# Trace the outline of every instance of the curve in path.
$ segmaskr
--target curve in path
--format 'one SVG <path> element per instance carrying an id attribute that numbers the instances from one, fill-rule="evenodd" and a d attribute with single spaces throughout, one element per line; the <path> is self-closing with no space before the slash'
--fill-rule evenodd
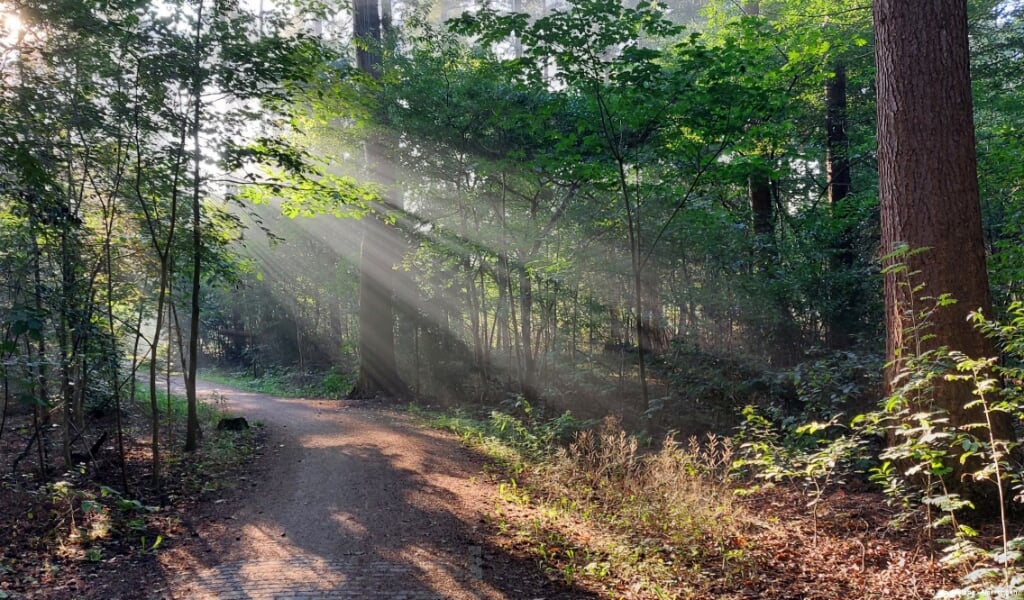
<path id="1" fill-rule="evenodd" d="M 237 600 L 290 599 L 475 599 L 586 598 L 595 596 L 583 591 L 553 586 L 529 564 L 488 543 L 484 516 L 494 500 L 490 486 L 474 481 L 482 466 L 481 459 L 448 435 L 415 427 L 402 414 L 335 401 L 275 398 L 202 383 L 201 394 L 218 394 L 230 411 L 267 426 L 267 451 L 244 491 L 201 514 L 193 526 L 192 540 L 166 554 L 170 598 Z"/>

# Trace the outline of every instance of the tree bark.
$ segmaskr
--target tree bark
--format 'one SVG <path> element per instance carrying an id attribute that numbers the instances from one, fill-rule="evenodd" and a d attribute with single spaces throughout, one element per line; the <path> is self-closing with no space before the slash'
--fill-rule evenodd
<path id="1" fill-rule="evenodd" d="M 367 217 L 363 226 L 363 236 L 360 258 L 359 329 L 359 377 L 356 387 L 349 395 L 353 398 L 371 398 L 380 394 L 401 396 L 407 392 L 398 373 L 395 357 L 395 304 L 393 295 L 394 241 L 388 239 L 398 234 L 377 218 Z"/>
<path id="2" fill-rule="evenodd" d="M 355 0 L 353 7 L 353 17 L 354 35 L 357 41 L 356 48 L 357 65 L 358 69 L 376 78 L 380 76 L 381 60 L 379 52 L 375 46 L 380 44 L 382 39 L 381 28 L 381 19 L 377 0 Z"/>
<path id="3" fill-rule="evenodd" d="M 523 361 L 522 384 L 522 392 L 527 401 L 534 402 L 539 398 L 536 385 L 536 365 L 535 354 L 533 350 L 533 284 L 526 267 L 527 258 L 525 252 L 520 252 L 519 282 L 520 302 L 520 315 L 519 320 Z"/>
<path id="4" fill-rule="evenodd" d="M 916 283 L 925 285 L 923 295 L 935 297 L 948 292 L 958 303 L 939 309 L 932 315 L 928 335 L 935 336 L 923 340 L 910 329 L 906 313 L 918 300 L 891 270 L 885 276 L 885 295 L 888 369 L 887 385 L 892 387 L 892 375 L 897 371 L 910 343 L 920 341 L 924 350 L 944 346 L 977 358 L 995 356 L 994 345 L 966 320 L 967 312 L 979 310 L 991 315 L 991 300 L 986 265 L 977 174 L 970 75 L 966 0 L 957 0 L 911 3 L 900 0 L 875 0 L 874 7 L 878 85 L 878 151 L 883 252 L 887 257 L 905 243 L 910 249 L 929 249 L 909 257 L 888 258 L 886 267 L 899 260 L 906 261 Z M 964 406 L 972 400 L 970 386 L 936 381 L 935 404 L 949 411 L 952 426 L 983 421 L 979 406 L 969 411 Z M 1013 435 L 1008 418 L 994 423 L 996 437 L 1006 439 Z"/>
<path id="5" fill-rule="evenodd" d="M 199 330 L 201 307 L 200 300 L 202 265 L 201 206 L 202 181 L 201 170 L 202 151 L 200 141 L 200 130 L 203 113 L 203 104 L 202 93 L 205 81 L 202 72 L 202 63 L 206 53 L 203 42 L 203 18 L 204 0 L 199 0 L 197 8 L 195 31 L 195 52 L 192 77 L 193 112 L 192 119 L 192 143 L 193 147 L 192 166 L 192 235 L 193 267 L 191 285 L 191 297 L 188 342 L 188 363 L 185 377 L 187 410 L 185 452 L 193 452 L 198 448 L 199 438 L 201 434 L 198 416 L 198 401 L 196 385 L 199 348 Z"/>
<path id="6" fill-rule="evenodd" d="M 849 194 L 851 183 L 851 174 L 849 161 L 847 123 L 847 80 L 845 64 L 838 62 L 833 65 L 833 75 L 826 80 L 826 165 L 828 192 L 828 197 L 831 205 L 835 206 L 842 202 Z"/>
<path id="7" fill-rule="evenodd" d="M 847 82 L 845 64 L 838 62 L 833 65 L 833 75 L 826 80 L 826 158 L 827 192 L 833 217 L 841 220 L 841 227 L 834 242 L 833 253 L 831 260 L 830 304 L 826 318 L 828 347 L 835 349 L 844 349 L 852 346 L 855 332 L 857 308 L 864 303 L 858 292 L 860 286 L 845 284 L 851 280 L 856 257 L 853 246 L 853 233 L 847 219 L 843 219 L 844 208 L 843 204 L 851 189 L 851 173 L 849 159 L 849 141 L 846 127 L 847 119 Z"/>
<path id="8" fill-rule="evenodd" d="M 771 183 L 767 175 L 760 173 L 754 173 L 748 179 L 748 191 L 752 214 L 753 228 L 755 235 L 761 238 L 760 242 L 766 250 L 771 247 L 771 237 L 774 232 L 773 199 Z"/>
<path id="9" fill-rule="evenodd" d="M 372 398 L 378 395 L 404 395 L 408 391 L 398 373 L 395 355 L 395 281 L 394 270 L 399 244 L 398 234 L 384 222 L 383 207 L 374 207 L 374 214 L 363 220 L 363 234 L 360 252 L 359 335 L 359 375 L 357 385 L 348 396 L 352 398 Z M 357 39 L 357 64 L 359 69 L 375 78 L 381 74 L 381 58 L 377 47 L 381 42 L 381 18 L 376 0 L 357 0 L 353 5 L 354 34 Z M 373 170 L 383 154 L 376 143 L 370 140 L 366 148 L 366 169 Z"/>

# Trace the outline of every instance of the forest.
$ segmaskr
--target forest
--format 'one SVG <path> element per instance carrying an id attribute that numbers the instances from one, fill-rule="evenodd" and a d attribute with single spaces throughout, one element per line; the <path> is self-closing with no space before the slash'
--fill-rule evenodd
<path id="1" fill-rule="evenodd" d="M 796 489 L 816 518 L 823 499 L 854 481 L 923 521 L 948 572 L 967 575 L 946 598 L 1019 598 L 1024 591 L 1021 433 L 1024 422 L 1024 170 L 1019 120 L 1024 113 L 1024 5 L 1010 0 L 938 0 L 923 4 L 884 0 L 509 0 L 453 2 L 446 0 L 0 0 L 0 448 L 6 499 L 24 493 L 28 481 L 48 486 L 107 444 L 118 457 L 105 485 L 119 494 L 166 498 L 180 467 L 211 437 L 196 382 L 223 377 L 274 393 L 424 407 L 524 427 L 522 439 L 580 451 L 580 437 L 614 423 L 655 456 L 669 439 L 732 439 L 734 459 L 725 478 Z M 172 373 L 185 380 L 180 416 L 168 400 Z"/>

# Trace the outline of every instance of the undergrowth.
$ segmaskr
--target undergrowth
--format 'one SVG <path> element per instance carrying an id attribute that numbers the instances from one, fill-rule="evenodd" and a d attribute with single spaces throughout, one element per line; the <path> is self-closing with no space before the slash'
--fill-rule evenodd
<path id="1" fill-rule="evenodd" d="M 498 501 L 491 519 L 502 534 L 532 555 L 552 579 L 656 598 L 679 597 L 681 588 L 698 595 L 710 578 L 745 578 L 751 568 L 742 539 L 752 522 L 734 496 L 728 479 L 735 448 L 727 438 L 711 435 L 682 442 L 670 434 L 656 450 L 645 446 L 613 417 L 587 429 L 568 412 L 555 418 L 541 418 L 520 400 L 516 414 L 496 410 L 481 418 L 460 410 L 446 415 L 424 415 L 432 425 L 455 432 L 466 442 L 486 451 L 499 464 Z M 516 518 L 517 510 L 528 505 L 538 510 L 527 520 Z"/>
<path id="2" fill-rule="evenodd" d="M 979 314 L 971 314 L 972 323 L 995 342 L 1002 357 L 973 357 L 929 342 L 932 315 L 956 302 L 947 296 L 921 297 L 922 286 L 912 283 L 916 275 L 901 264 L 890 270 L 901 286 L 907 287 L 910 306 L 903 307 L 905 343 L 892 367 L 891 393 L 874 409 L 845 422 L 837 413 L 818 421 L 775 420 L 751 407 L 744 412 L 745 422 L 739 434 L 740 450 L 736 468 L 757 479 L 774 484 L 785 482 L 809 496 L 808 506 L 815 511 L 824 494 L 852 476 L 867 476 L 885 492 L 900 524 L 923 523 L 928 538 L 934 542 L 942 565 L 960 575 L 960 586 L 938 592 L 935 598 L 973 600 L 1018 600 L 1024 597 L 1024 532 L 1010 515 L 1024 503 L 1024 469 L 1020 461 L 1018 440 L 998 438 L 996 421 L 1008 422 L 1019 432 L 1024 424 L 1024 303 L 1011 305 L 1009 323 L 992 322 Z M 939 386 L 960 385 L 972 394 L 961 409 L 975 421 L 958 424 L 936 400 Z M 994 508 L 994 518 L 974 511 L 979 500 Z M 870 448 L 882 449 L 872 465 Z M 988 525 L 992 533 L 984 534 L 979 524 Z"/>
<path id="3" fill-rule="evenodd" d="M 138 389 L 137 401 L 125 411 L 137 417 L 128 421 L 126 462 L 130 489 L 124 490 L 118 476 L 119 462 L 109 449 L 90 464 L 80 464 L 52 480 L 20 490 L 9 510 L 23 510 L 26 539 L 20 541 L 31 549 L 70 562 L 96 563 L 121 555 L 148 555 L 162 550 L 167 534 L 179 527 L 178 509 L 204 495 L 230 486 L 235 479 L 224 474 L 238 471 L 259 446 L 259 432 L 218 432 L 214 425 L 226 414 L 218 397 L 199 403 L 200 425 L 206 434 L 198 452 L 187 454 L 181 450 L 186 409 L 184 399 L 157 390 L 164 438 L 161 450 L 166 468 L 161 489 L 153 489 L 148 478 L 148 468 L 140 467 L 148 461 L 148 413 L 150 406 L 147 390 Z M 24 555 L 22 563 L 28 565 L 32 560 Z M 167 437 L 168 430 L 176 433 Z"/>
<path id="4" fill-rule="evenodd" d="M 301 372 L 285 368 L 265 370 L 259 377 L 254 377 L 247 371 L 229 371 L 218 369 L 203 369 L 199 375 L 202 379 L 230 386 L 247 391 L 282 397 L 341 398 L 347 394 L 354 384 L 353 374 L 339 369 L 333 369 L 323 372 Z"/>

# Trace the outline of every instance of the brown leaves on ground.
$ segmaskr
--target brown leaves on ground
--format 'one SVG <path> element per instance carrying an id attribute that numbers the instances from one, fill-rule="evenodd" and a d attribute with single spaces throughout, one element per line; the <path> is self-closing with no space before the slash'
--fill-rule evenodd
<path id="1" fill-rule="evenodd" d="M 600 462 L 575 471 L 566 467 L 519 473 L 518 483 L 503 474 L 493 477 L 498 497 L 489 517 L 490 543 L 508 554 L 533 561 L 555 587 L 565 582 L 607 598 L 638 599 L 654 598 L 805 599 L 931 598 L 936 590 L 953 586 L 953 576 L 939 567 L 921 527 L 895 527 L 894 514 L 880 494 L 860 489 L 837 490 L 822 499 L 816 525 L 803 494 L 788 488 L 767 489 L 741 499 L 725 488 L 704 489 L 684 476 L 694 468 L 666 454 L 652 459 L 668 483 L 657 487 L 660 507 L 645 501 L 637 487 L 650 475 L 624 437 L 617 444 L 603 447 Z M 194 510 L 210 481 L 179 466 L 169 470 L 168 485 L 160 496 L 146 490 L 149 467 L 145 436 L 129 439 L 129 481 L 140 504 L 116 508 L 116 498 L 102 495 L 101 486 L 119 488 L 118 464 L 108 442 L 107 455 L 82 474 L 48 474 L 48 483 L 41 480 L 30 457 L 11 475 L 10 463 L 26 447 L 28 415 L 9 417 L 0 447 L 0 598 L 158 598 L 162 586 L 152 547 L 158 535 L 170 546 L 185 535 L 179 514 Z M 633 482 L 617 490 L 615 479 Z M 66 481 L 64 493 L 52 483 Z M 146 431 L 139 414 L 137 431 Z M 145 508 L 148 504 L 161 506 L 157 512 Z"/>
<path id="2" fill-rule="evenodd" d="M 922 528 L 894 527 L 895 512 L 886 505 L 882 494 L 866 491 L 833 493 L 820 504 L 816 532 L 805 495 L 782 488 L 762 492 L 750 498 L 744 507 L 748 513 L 767 519 L 750 538 L 744 541 L 752 562 L 751 577 L 744 581 L 745 593 L 731 592 L 732 597 L 827 599 L 896 598 L 907 599 L 932 598 L 935 592 L 954 583 L 949 573 L 940 568 Z"/>
<path id="3" fill-rule="evenodd" d="M 495 520 L 504 532 L 503 545 L 534 556 L 552 578 L 571 577 L 576 585 L 601 592 L 603 596 L 626 599 L 681 598 L 844 600 L 879 598 L 926 599 L 942 588 L 956 587 L 952 576 L 938 565 L 920 531 L 893 528 L 883 496 L 872 492 L 832 494 L 820 507 L 816 536 L 804 495 L 775 488 L 745 499 L 741 504 L 748 521 L 742 531 L 719 547 L 691 548 L 673 546 L 669 532 L 660 532 L 651 524 L 615 522 L 612 517 L 596 517 L 600 507 L 574 508 L 568 513 L 533 503 L 527 506 L 506 501 L 496 508 Z"/>
<path id="4" fill-rule="evenodd" d="M 833 491 L 818 502 L 816 521 L 812 516 L 807 496 L 792 488 L 771 488 L 738 497 L 724 470 L 731 450 L 727 440 L 712 437 L 701 443 L 669 444 L 659 452 L 643 454 L 612 423 L 595 434 L 584 434 L 573 447 L 540 470 L 524 471 L 504 483 L 492 519 L 505 546 L 533 556 L 550 576 L 613 598 L 634 599 L 656 598 L 807 599 L 931 598 L 938 589 L 955 587 L 952 575 L 938 564 L 933 554 L 935 547 L 919 524 L 895 524 L 897 513 L 886 504 L 884 496 L 857 484 Z"/>
<path id="5" fill-rule="evenodd" d="M 184 510 L 191 510 L 210 488 L 209 473 L 201 474 L 174 455 L 178 448 L 164 448 L 166 465 L 165 484 L 159 492 L 152 490 L 147 418 L 139 411 L 128 411 L 126 418 L 126 472 L 130 492 L 122 495 L 120 465 L 115 448 L 116 423 L 112 415 L 93 419 L 86 437 L 110 433 L 95 461 L 66 470 L 59 453 L 59 439 L 49 439 L 47 472 L 41 472 L 35 446 L 13 473 L 11 464 L 25 449 L 31 436 L 31 413 L 9 414 L 0 444 L 0 599 L 123 599 L 159 597 L 160 573 L 155 567 L 155 557 L 174 537 L 183 535 L 180 516 Z M 217 466 L 208 464 L 212 473 L 218 473 Z M 176 440 L 182 440 L 181 431 L 176 431 Z M 223 468 L 240 468 L 240 464 Z"/>

